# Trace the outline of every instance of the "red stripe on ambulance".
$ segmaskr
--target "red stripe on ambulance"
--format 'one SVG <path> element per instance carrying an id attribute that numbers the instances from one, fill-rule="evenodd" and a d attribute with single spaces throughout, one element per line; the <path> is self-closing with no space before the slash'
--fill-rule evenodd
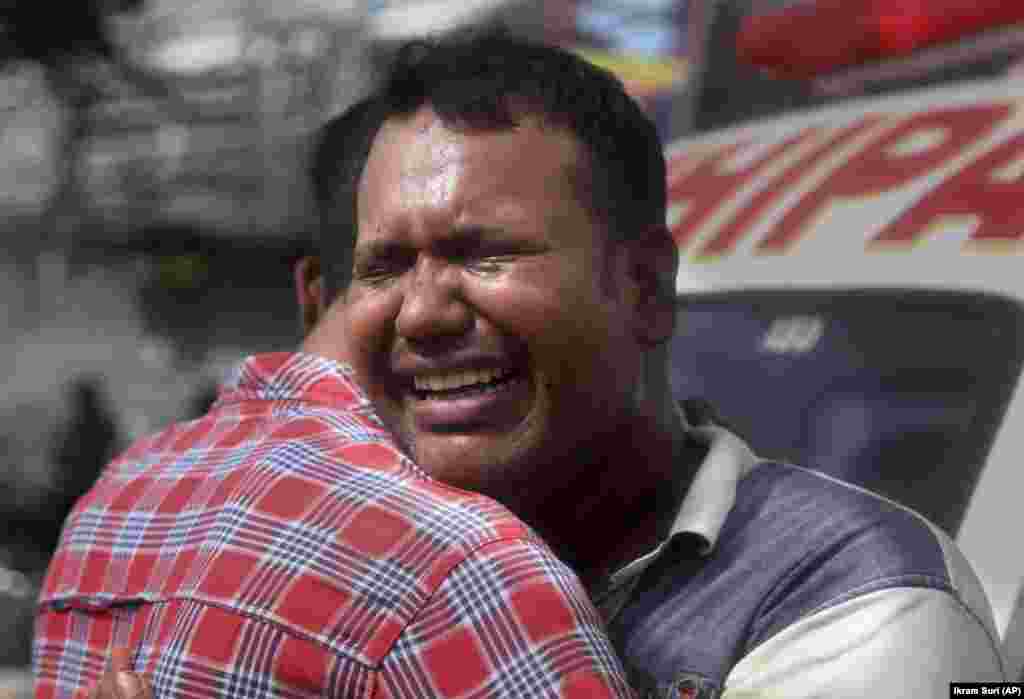
<path id="1" fill-rule="evenodd" d="M 971 235 L 972 240 L 1020 241 L 1024 232 L 1024 178 L 1004 174 L 1024 156 L 1024 133 L 988 149 L 951 173 L 947 166 L 989 137 L 1013 115 L 1016 104 L 987 103 L 951 108 L 940 108 L 903 115 L 865 114 L 855 121 L 835 126 L 817 124 L 789 133 L 777 145 L 758 143 L 748 135 L 694 154 L 683 144 L 670 155 L 669 204 L 683 214 L 669 225 L 675 240 L 695 257 L 731 255 L 773 207 L 784 207 L 775 224 L 752 246 L 755 252 L 772 254 L 787 253 L 801 241 L 832 204 L 869 200 L 929 177 L 937 183 L 886 223 L 869 247 L 909 246 L 922 241 L 938 218 L 973 215 L 979 222 Z M 751 155 L 749 164 L 729 168 L 730 163 L 743 162 L 745 152 Z M 814 187 L 805 186 L 814 177 Z M 714 231 L 707 225 L 715 220 Z"/>

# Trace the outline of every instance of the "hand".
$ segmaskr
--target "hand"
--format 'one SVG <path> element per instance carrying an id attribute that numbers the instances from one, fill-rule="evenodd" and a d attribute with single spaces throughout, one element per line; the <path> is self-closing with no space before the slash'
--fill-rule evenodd
<path id="1" fill-rule="evenodd" d="M 121 647 L 113 650 L 106 670 L 99 683 L 93 689 L 90 694 L 90 699 L 153 699 L 153 690 L 146 679 L 131 669 L 131 650 Z"/>

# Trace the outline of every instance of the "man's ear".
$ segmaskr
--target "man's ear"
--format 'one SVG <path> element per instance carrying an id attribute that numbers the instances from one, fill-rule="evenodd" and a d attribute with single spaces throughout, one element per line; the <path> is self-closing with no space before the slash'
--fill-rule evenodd
<path id="1" fill-rule="evenodd" d="M 667 228 L 661 224 L 647 228 L 641 235 L 624 242 L 628 249 L 630 272 L 634 286 L 634 334 L 638 341 L 647 346 L 656 346 L 668 341 L 674 332 L 677 313 L 676 294 L 675 290 L 679 254 L 678 249 Z"/>
<path id="2" fill-rule="evenodd" d="M 319 256 L 306 256 L 299 259 L 294 266 L 293 275 L 294 290 L 299 309 L 303 335 L 308 335 L 324 313 L 325 307 L 323 292 L 323 283 Z"/>

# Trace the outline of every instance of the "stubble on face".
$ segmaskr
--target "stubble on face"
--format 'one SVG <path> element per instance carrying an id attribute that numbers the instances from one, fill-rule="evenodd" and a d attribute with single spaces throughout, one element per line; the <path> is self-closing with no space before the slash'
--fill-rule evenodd
<path id="1" fill-rule="evenodd" d="M 407 119 L 387 122 L 375 142 L 360 185 L 358 253 L 382 244 L 398 250 L 396 265 L 379 278 L 362 277 L 358 267 L 345 298 L 347 327 L 355 352 L 354 366 L 382 418 L 404 447 L 427 472 L 448 484 L 489 494 L 518 509 L 581 478 L 620 424 L 637 361 L 623 330 L 615 289 L 606 287 L 603 237 L 589 207 L 580 202 L 577 176 L 581 147 L 569 133 L 528 120 L 513 130 L 450 130 L 428 108 Z M 458 368 L 464 357 L 517 371 L 522 384 L 500 399 L 509 401 L 503 410 L 481 409 L 481 420 L 447 425 L 430 418 L 430 404 L 410 388 L 409 371 L 428 371 L 432 365 Z M 432 327 L 428 315 L 411 322 L 416 312 L 438 314 Z"/>

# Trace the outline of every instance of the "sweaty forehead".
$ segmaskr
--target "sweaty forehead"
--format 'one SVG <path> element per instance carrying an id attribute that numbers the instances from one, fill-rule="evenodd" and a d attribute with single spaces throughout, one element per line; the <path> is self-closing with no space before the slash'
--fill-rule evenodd
<path id="1" fill-rule="evenodd" d="M 554 178 L 571 185 L 580 166 L 580 148 L 572 134 L 564 129 L 548 126 L 536 117 L 525 114 L 515 126 L 490 128 L 449 126 L 428 108 L 423 108 L 410 116 L 389 119 L 381 128 L 371 150 L 360 191 L 370 182 L 370 191 L 384 189 L 397 197 L 419 197 L 450 201 L 468 196 L 485 196 L 491 193 L 526 194 L 542 185 L 549 187 L 556 184 Z"/>

